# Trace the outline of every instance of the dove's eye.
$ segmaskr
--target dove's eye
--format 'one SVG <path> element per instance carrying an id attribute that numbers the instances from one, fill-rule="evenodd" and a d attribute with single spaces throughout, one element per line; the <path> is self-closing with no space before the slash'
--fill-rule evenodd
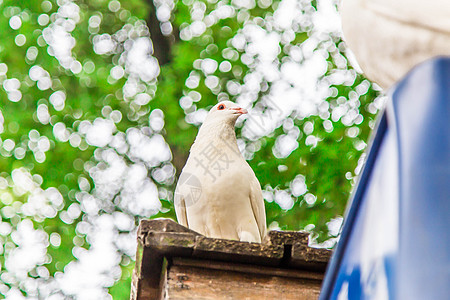
<path id="1" fill-rule="evenodd" d="M 218 110 L 222 110 L 225 109 L 225 105 L 222 104 L 218 106 Z"/>

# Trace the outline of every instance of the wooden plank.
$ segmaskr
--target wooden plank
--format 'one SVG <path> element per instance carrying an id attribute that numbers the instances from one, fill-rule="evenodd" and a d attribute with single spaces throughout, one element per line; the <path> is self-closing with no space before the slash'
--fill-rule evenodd
<path id="1" fill-rule="evenodd" d="M 316 280 L 311 280 L 273 276 L 264 274 L 248 274 L 241 272 L 226 270 L 220 270 L 200 267 L 172 265 L 168 272 L 166 287 L 166 299 L 173 300 L 179 300 L 194 299 L 198 300 L 237 299 L 258 300 L 267 299 L 274 300 L 272 299 L 288 300 L 292 299 L 299 300 L 314 300 L 318 298 L 320 290 L 320 281 Z"/>
<path id="2" fill-rule="evenodd" d="M 196 235 L 189 233 L 157 232 L 148 232 L 145 239 L 145 246 L 148 252 L 159 252 L 167 256 L 191 256 L 196 243 Z"/>
<path id="3" fill-rule="evenodd" d="M 309 247 L 304 244 L 294 244 L 292 248 L 292 253 L 288 263 L 291 267 L 300 268 L 308 270 L 313 270 L 325 272 L 327 264 L 331 256 L 332 251 L 325 249 L 321 249 Z"/>
<path id="4" fill-rule="evenodd" d="M 293 269 L 280 268 L 267 266 L 258 266 L 250 264 L 239 263 L 231 262 L 226 262 L 207 260 L 202 260 L 186 258 L 174 257 L 171 261 L 171 265 L 184 266 L 188 267 L 189 266 L 202 268 L 206 268 L 216 270 L 222 270 L 238 272 L 249 274 L 259 274 L 275 276 L 282 277 L 289 277 L 294 278 L 315 280 L 322 281 L 324 276 L 323 272 L 316 272 Z"/>
<path id="5" fill-rule="evenodd" d="M 141 243 L 139 241 L 137 252 L 136 266 L 133 272 L 130 299 L 134 300 L 143 299 L 161 299 L 162 288 L 166 277 L 167 261 L 157 252 L 146 252 Z"/>
<path id="6" fill-rule="evenodd" d="M 137 234 L 139 238 L 149 232 L 178 232 L 191 233 L 196 235 L 200 234 L 186 227 L 181 225 L 170 219 L 155 219 L 153 220 L 142 220 L 140 223 Z"/>
<path id="7" fill-rule="evenodd" d="M 271 245 L 286 245 L 301 244 L 308 245 L 309 239 L 309 233 L 300 231 L 279 231 L 273 230 L 275 231 L 269 231 L 265 237 L 263 243 Z"/>
<path id="8" fill-rule="evenodd" d="M 268 245 L 257 243 L 252 243 L 236 241 L 232 240 L 208 238 L 203 236 L 196 236 L 196 244 L 194 248 L 193 257 L 216 260 L 221 260 L 243 262 L 268 265 L 277 265 L 281 260 L 284 254 L 284 249 L 282 245 Z"/>

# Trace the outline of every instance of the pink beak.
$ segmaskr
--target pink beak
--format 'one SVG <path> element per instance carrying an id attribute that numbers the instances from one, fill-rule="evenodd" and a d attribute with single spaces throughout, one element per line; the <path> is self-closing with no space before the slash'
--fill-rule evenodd
<path id="1" fill-rule="evenodd" d="M 242 108 L 231 108 L 231 109 L 236 111 L 241 114 L 247 114 L 248 112 L 246 109 Z"/>

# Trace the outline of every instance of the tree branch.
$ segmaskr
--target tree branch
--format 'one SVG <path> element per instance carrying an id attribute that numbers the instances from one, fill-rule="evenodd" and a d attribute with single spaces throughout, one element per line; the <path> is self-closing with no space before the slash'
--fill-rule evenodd
<path id="1" fill-rule="evenodd" d="M 160 23 L 156 15 L 156 7 L 153 0 L 148 0 L 151 9 L 149 15 L 147 19 L 147 25 L 149 29 L 154 51 L 153 56 L 156 57 L 159 63 L 160 67 L 170 62 L 171 60 L 171 47 L 169 39 L 170 38 L 162 34 Z"/>
<path id="2" fill-rule="evenodd" d="M 161 24 L 156 15 L 156 8 L 154 0 L 147 0 L 150 6 L 150 12 L 146 22 L 149 29 L 150 35 L 153 45 L 154 52 L 153 55 L 157 59 L 160 66 L 161 67 L 170 63 L 172 59 L 171 55 L 172 45 L 180 41 L 178 28 L 174 26 L 171 36 L 165 36 L 161 30 Z M 172 163 L 176 170 L 176 178 L 178 178 L 186 162 L 189 152 L 185 149 L 175 144 L 170 143 L 170 139 L 167 138 L 167 131 L 163 136 L 168 143 L 172 153 Z M 160 73 L 160 77 L 164 77 L 164 74 Z"/>

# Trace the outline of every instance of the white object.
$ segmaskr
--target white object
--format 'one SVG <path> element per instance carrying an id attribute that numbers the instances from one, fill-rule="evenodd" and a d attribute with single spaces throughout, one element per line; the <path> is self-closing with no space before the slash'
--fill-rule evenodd
<path id="1" fill-rule="evenodd" d="M 266 232 L 266 218 L 264 204 L 260 184 L 251 168 L 245 160 L 238 149 L 234 127 L 238 117 L 248 112 L 229 100 L 217 104 L 210 111 L 200 129 L 193 145 L 190 150 L 190 154 L 181 174 L 176 188 L 174 200 L 177 218 L 179 223 L 203 235 L 214 238 L 230 239 L 251 242 L 261 242 Z"/>
<path id="2" fill-rule="evenodd" d="M 355 56 L 361 68 L 367 77 L 385 89 L 390 87 L 416 65 L 430 58 L 437 56 L 450 56 L 450 0 L 433 0 L 429 1 L 415 0 L 344 0 L 340 7 L 344 39 Z"/>

